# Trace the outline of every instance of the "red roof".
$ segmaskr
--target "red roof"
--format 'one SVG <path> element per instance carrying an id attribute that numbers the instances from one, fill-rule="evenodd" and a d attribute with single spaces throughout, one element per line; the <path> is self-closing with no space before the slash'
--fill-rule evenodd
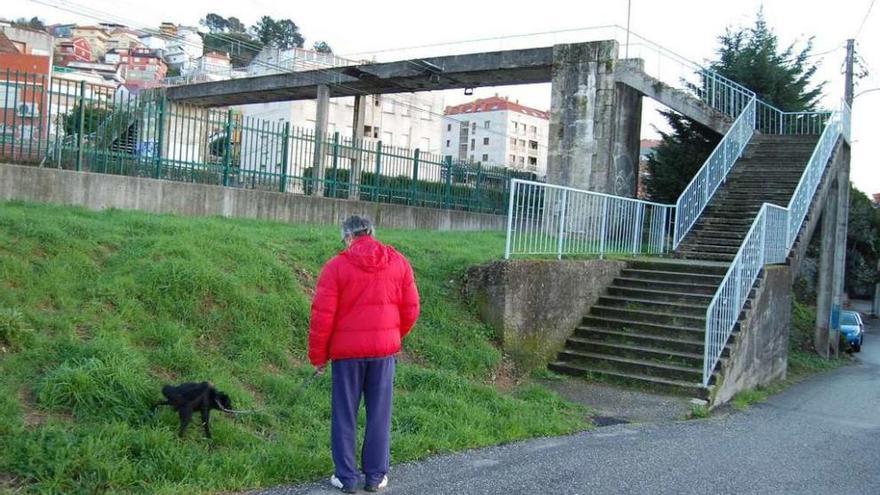
<path id="1" fill-rule="evenodd" d="M 513 102 L 506 98 L 496 96 L 487 98 L 478 99 L 472 102 L 447 107 L 444 114 L 449 115 L 507 110 L 549 120 L 550 112 L 540 110 Z"/>
<path id="2" fill-rule="evenodd" d="M 0 53 L 15 54 L 19 54 L 20 52 L 16 46 L 9 39 L 3 32 L 0 32 Z"/>

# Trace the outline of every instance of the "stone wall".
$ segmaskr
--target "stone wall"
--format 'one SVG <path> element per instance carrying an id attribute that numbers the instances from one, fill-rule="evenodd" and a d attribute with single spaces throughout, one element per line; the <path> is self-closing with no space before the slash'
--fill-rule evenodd
<path id="1" fill-rule="evenodd" d="M 96 210 L 111 208 L 138 210 L 153 213 L 166 213 L 195 216 L 221 216 L 269 220 L 293 223 L 324 224 L 336 225 L 349 215 L 356 214 L 368 215 L 381 228 L 478 231 L 506 229 L 506 220 L 504 216 L 368 202 L 355 201 L 170 181 L 6 164 L 0 164 L 0 200 L 17 200 L 82 206 Z"/>
<path id="2" fill-rule="evenodd" d="M 496 262 L 470 268 L 464 286 L 465 296 L 475 303 L 481 318 L 495 329 L 505 351 L 525 370 L 542 367 L 555 357 L 589 308 L 624 267 L 624 262 L 603 260 L 568 261 L 517 260 Z"/>

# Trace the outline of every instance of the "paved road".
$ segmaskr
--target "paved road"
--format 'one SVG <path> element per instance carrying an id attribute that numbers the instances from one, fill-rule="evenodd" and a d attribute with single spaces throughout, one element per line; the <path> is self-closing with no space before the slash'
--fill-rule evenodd
<path id="1" fill-rule="evenodd" d="M 870 327 L 858 364 L 803 382 L 745 412 L 704 420 L 641 426 L 618 425 L 567 437 L 537 440 L 430 459 L 424 462 L 392 467 L 389 494 L 507 494 L 533 493 L 588 494 L 642 493 L 659 494 L 880 494 L 880 324 L 868 319 Z M 263 495 L 320 495 L 338 493 L 325 484 L 271 489 Z"/>

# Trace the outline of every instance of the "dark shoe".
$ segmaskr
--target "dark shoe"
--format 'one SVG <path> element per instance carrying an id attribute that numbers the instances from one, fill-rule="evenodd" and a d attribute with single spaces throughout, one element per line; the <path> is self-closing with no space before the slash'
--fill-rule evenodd
<path id="1" fill-rule="evenodd" d="M 369 484 L 365 485 L 365 491 L 370 492 L 377 492 L 384 488 L 388 485 L 388 478 L 386 474 L 382 479 L 378 485 Z"/>
<path id="2" fill-rule="evenodd" d="M 339 489 L 344 493 L 349 494 L 353 494 L 357 492 L 357 489 L 353 486 L 345 486 L 341 480 L 334 475 L 331 475 L 330 482 L 332 486 Z"/>

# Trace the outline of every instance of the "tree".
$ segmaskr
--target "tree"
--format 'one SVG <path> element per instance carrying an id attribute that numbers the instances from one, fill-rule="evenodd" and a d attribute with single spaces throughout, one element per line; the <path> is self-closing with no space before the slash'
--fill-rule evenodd
<path id="1" fill-rule="evenodd" d="M 95 133 L 111 112 L 107 109 L 91 104 L 86 104 L 84 117 L 83 132 L 86 135 Z M 73 135 L 78 132 L 81 107 L 78 103 L 72 109 L 72 111 L 64 115 L 62 123 L 64 131 L 66 135 Z"/>
<path id="2" fill-rule="evenodd" d="M 205 27 L 212 33 L 219 33 L 226 32 L 229 27 L 229 21 L 219 14 L 213 13 L 208 13 L 205 18 L 200 21 L 200 25 Z"/>
<path id="3" fill-rule="evenodd" d="M 797 50 L 793 44 L 780 51 L 777 36 L 767 25 L 760 10 L 752 27 L 729 28 L 720 36 L 716 59 L 708 65 L 714 71 L 745 86 L 755 92 L 760 99 L 786 111 L 808 111 L 813 109 L 821 94 L 824 83 L 813 82 L 817 66 L 809 61 L 813 43 L 809 39 L 804 48 Z M 685 117 L 673 112 L 661 112 L 673 130 L 670 134 L 662 134 L 661 143 L 648 163 L 650 177 L 646 184 L 648 193 L 654 201 L 675 201 L 687 185 L 720 138 L 717 134 Z"/>
<path id="4" fill-rule="evenodd" d="M 228 32 L 233 33 L 246 33 L 247 29 L 245 25 L 236 17 L 232 16 L 227 19 L 227 28 Z"/>
<path id="5" fill-rule="evenodd" d="M 213 51 L 229 54 L 232 66 L 237 68 L 248 66 L 259 51 L 263 48 L 263 44 L 246 33 L 242 32 L 230 32 L 228 33 L 204 33 L 202 36 L 203 40 L 204 54 Z"/>
<path id="6" fill-rule="evenodd" d="M 333 51 L 329 44 L 324 41 L 318 41 L 313 44 L 313 50 L 320 53 L 332 54 Z"/>
<path id="7" fill-rule="evenodd" d="M 13 25 L 23 27 L 44 31 L 47 29 L 44 23 L 37 17 L 33 17 L 29 20 L 25 18 L 20 18 L 13 22 Z"/>
<path id="8" fill-rule="evenodd" d="M 284 50 L 294 47 L 302 47 L 305 40 L 301 34 L 297 25 L 291 19 L 276 20 L 269 16 L 262 16 L 260 19 L 251 29 L 252 34 L 264 45 L 271 45 Z"/>
<path id="9" fill-rule="evenodd" d="M 845 281 L 846 291 L 851 297 L 872 297 L 874 286 L 878 282 L 877 263 L 880 252 L 880 209 L 875 209 L 867 195 L 850 186 L 850 207 L 848 219 Z"/>

